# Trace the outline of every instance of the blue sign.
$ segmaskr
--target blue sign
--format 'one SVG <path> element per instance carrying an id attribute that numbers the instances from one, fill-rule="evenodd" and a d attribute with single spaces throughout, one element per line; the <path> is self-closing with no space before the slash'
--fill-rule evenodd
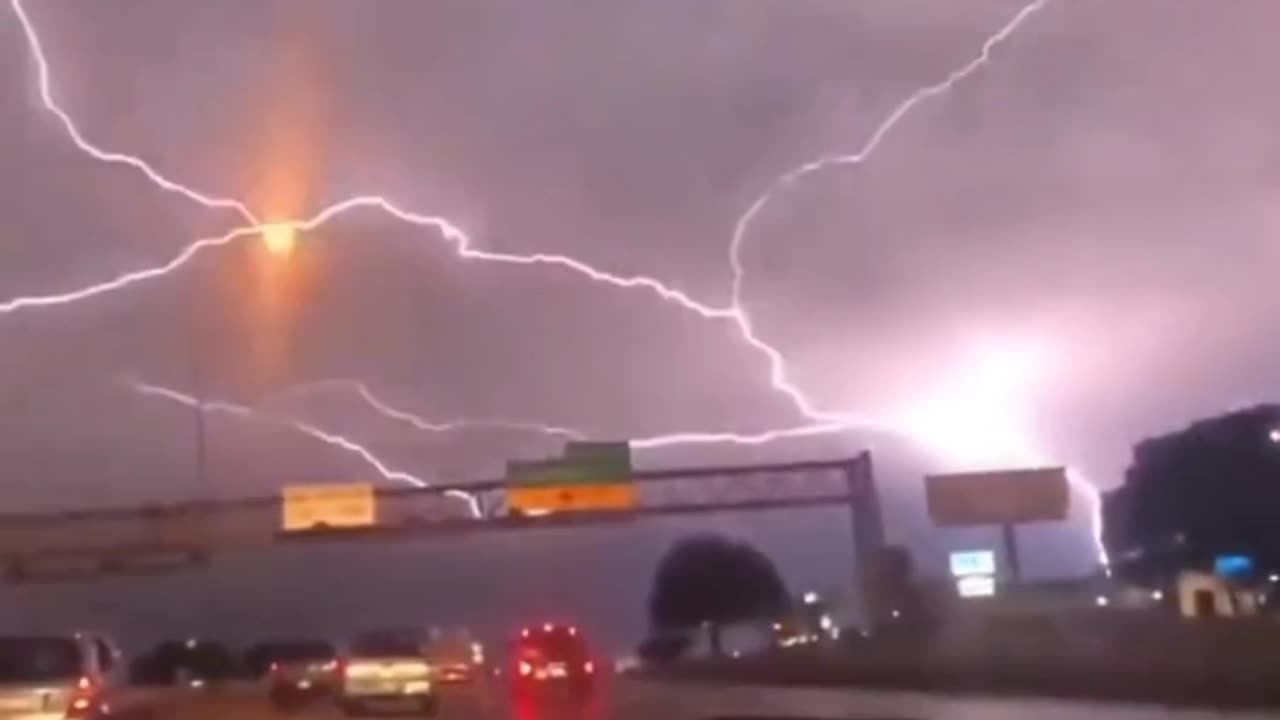
<path id="1" fill-rule="evenodd" d="M 994 575 L 996 567 L 995 555 L 994 551 L 987 550 L 951 552 L 949 556 L 949 566 L 951 573 L 955 578 L 978 575 Z"/>
<path id="2" fill-rule="evenodd" d="M 1216 574 L 1225 577 L 1242 577 L 1252 575 L 1255 567 L 1252 557 L 1245 555 L 1220 555 L 1215 558 L 1214 569 Z"/>

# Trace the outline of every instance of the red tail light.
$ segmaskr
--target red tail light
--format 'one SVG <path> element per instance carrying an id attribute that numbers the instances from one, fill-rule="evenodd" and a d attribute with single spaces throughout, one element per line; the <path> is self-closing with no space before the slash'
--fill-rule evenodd
<path id="1" fill-rule="evenodd" d="M 92 678 L 85 676 L 81 676 L 76 683 L 76 688 L 71 698 L 65 717 L 69 719 L 90 718 L 96 714 L 98 690 Z"/>
<path id="2" fill-rule="evenodd" d="M 519 661 L 517 666 L 518 672 L 521 677 L 529 677 L 533 672 L 533 667 L 531 663 L 523 660 Z"/>
<path id="3" fill-rule="evenodd" d="M 583 665 L 583 672 L 588 675 L 593 674 L 595 670 L 595 664 L 591 661 L 586 661 Z"/>

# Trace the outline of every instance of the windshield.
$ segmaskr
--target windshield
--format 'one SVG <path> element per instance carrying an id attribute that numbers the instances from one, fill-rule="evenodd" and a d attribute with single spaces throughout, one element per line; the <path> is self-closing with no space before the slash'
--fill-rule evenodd
<path id="1" fill-rule="evenodd" d="M 75 641 L 64 638 L 40 637 L 0 637 L 0 683 L 24 683 L 66 679 L 78 676 L 82 670 L 80 652 Z"/>

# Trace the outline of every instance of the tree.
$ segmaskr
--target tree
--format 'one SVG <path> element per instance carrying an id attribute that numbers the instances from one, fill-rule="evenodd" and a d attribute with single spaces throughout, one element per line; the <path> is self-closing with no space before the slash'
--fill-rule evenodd
<path id="1" fill-rule="evenodd" d="M 1245 555 L 1254 559 L 1258 571 L 1280 569 L 1280 443 L 1280 406 L 1264 405 L 1197 421 L 1179 432 L 1142 441 L 1136 447 L 1122 487 L 1106 495 L 1104 503 L 1104 539 L 1117 574 L 1134 580 L 1160 582 L 1187 568 L 1211 569 L 1218 555 Z"/>
<path id="2" fill-rule="evenodd" d="M 714 655 L 722 654 L 721 631 L 724 625 L 749 620 L 775 618 L 786 610 L 789 602 L 788 593 L 772 562 L 758 550 L 744 543 L 736 542 L 714 535 L 698 535 L 678 541 L 668 551 L 658 566 L 649 602 L 650 621 L 654 630 L 660 632 L 689 631 L 706 626 L 711 650 Z"/>

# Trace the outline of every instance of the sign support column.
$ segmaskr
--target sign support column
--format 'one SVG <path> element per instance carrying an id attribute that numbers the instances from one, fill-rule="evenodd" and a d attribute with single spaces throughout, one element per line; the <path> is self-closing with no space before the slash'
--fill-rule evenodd
<path id="1" fill-rule="evenodd" d="M 1006 559 L 1009 569 L 1009 575 L 1012 586 L 1019 586 L 1022 580 L 1020 562 L 1017 544 L 1016 527 L 1015 523 L 1003 523 L 1001 527 Z"/>

